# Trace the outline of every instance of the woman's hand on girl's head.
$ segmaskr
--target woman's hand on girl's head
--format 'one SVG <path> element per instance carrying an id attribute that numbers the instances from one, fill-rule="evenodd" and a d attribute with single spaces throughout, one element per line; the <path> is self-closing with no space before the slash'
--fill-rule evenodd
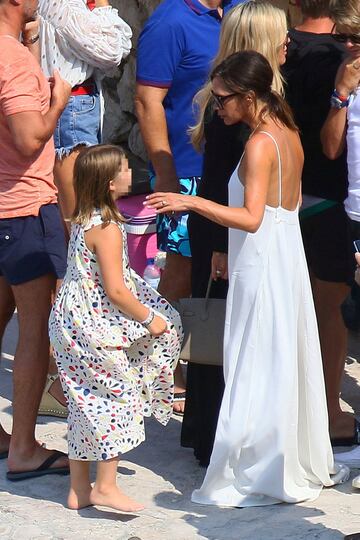
<path id="1" fill-rule="evenodd" d="M 186 212 L 191 209 L 191 203 L 195 197 L 187 195 L 182 195 L 178 193 L 165 192 L 157 192 L 147 196 L 144 205 L 149 208 L 156 210 L 156 213 L 165 213 Z"/>
<path id="2" fill-rule="evenodd" d="M 155 337 L 159 336 L 166 332 L 167 328 L 167 322 L 161 317 L 157 315 L 156 314 L 152 322 L 148 325 L 148 329 L 151 334 Z"/>

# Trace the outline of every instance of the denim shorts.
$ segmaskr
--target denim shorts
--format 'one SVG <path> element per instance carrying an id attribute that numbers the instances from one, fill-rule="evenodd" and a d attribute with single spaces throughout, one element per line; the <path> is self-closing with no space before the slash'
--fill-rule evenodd
<path id="1" fill-rule="evenodd" d="M 182 213 L 173 215 L 161 214 L 157 216 L 157 235 L 158 249 L 165 252 L 176 253 L 186 257 L 191 257 L 191 253 L 187 223 L 188 222 L 189 213 Z M 180 190 L 180 194 L 191 195 L 196 195 L 201 177 L 197 176 L 183 178 L 179 178 Z M 150 180 L 151 186 L 153 189 L 156 180 L 155 176 L 150 175 Z"/>
<path id="2" fill-rule="evenodd" d="M 100 143 L 101 131 L 100 104 L 100 95 L 94 85 L 94 92 L 87 95 L 74 95 L 70 96 L 68 103 L 57 123 L 54 134 L 54 139 L 56 156 L 59 160 L 69 155 L 73 149 L 79 146 L 92 146 Z"/>
<path id="3" fill-rule="evenodd" d="M 0 219 L 0 276 L 4 276 L 10 285 L 18 285 L 33 280 L 50 273 L 60 280 L 65 276 L 66 268 L 67 250 L 63 225 L 57 204 L 47 204 L 40 208 L 38 216 L 29 216 L 4 219 Z"/>

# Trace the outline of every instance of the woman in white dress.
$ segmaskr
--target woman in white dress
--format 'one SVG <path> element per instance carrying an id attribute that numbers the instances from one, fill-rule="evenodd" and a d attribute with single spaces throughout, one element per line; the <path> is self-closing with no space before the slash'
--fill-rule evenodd
<path id="1" fill-rule="evenodd" d="M 261 55 L 253 51 L 245 51 L 231 56 L 215 68 L 211 76 L 213 100 L 219 115 L 228 126 L 242 120 L 253 130 L 237 169 L 233 173 L 229 187 L 229 208 L 198 197 L 188 197 L 173 193 L 159 193 L 148 196 L 148 204 L 160 212 L 193 211 L 229 228 L 229 286 L 225 330 L 224 359 L 225 391 L 218 423 L 213 453 L 202 487 L 193 493 L 192 500 L 197 503 L 241 507 L 310 500 L 318 496 L 322 488 L 347 480 L 349 473 L 348 467 L 335 465 L 328 433 L 328 419 L 318 334 L 310 284 L 299 227 L 298 212 L 303 155 L 298 133 L 289 108 L 279 95 L 271 90 L 273 75 L 269 62 Z M 218 270 L 214 267 L 212 271 L 215 279 Z"/>

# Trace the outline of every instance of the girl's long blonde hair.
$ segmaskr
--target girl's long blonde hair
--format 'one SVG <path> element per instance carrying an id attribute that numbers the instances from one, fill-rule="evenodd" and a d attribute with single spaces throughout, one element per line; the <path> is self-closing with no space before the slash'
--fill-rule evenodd
<path id="1" fill-rule="evenodd" d="M 262 54 L 269 62 L 274 74 L 272 89 L 281 95 L 284 95 L 283 80 L 280 72 L 279 61 L 279 49 L 284 42 L 287 30 L 287 24 L 285 12 L 265 1 L 248 0 L 247 2 L 238 5 L 228 12 L 224 19 L 221 30 L 219 50 L 213 62 L 213 68 L 220 64 L 223 60 L 232 54 L 246 50 L 253 50 Z M 206 109 L 211 100 L 211 84 L 210 79 L 194 97 L 194 104 L 198 112 L 198 122 L 189 131 L 192 143 L 196 150 L 201 151 L 204 137 L 204 117 Z"/>
<path id="2" fill-rule="evenodd" d="M 124 152 L 119 146 L 102 144 L 85 148 L 81 151 L 76 159 L 74 167 L 74 187 L 76 199 L 76 206 L 72 218 L 72 222 L 79 224 L 83 226 L 87 224 L 96 208 L 100 211 L 102 221 L 106 225 L 112 221 L 119 222 L 124 222 L 125 220 L 119 211 L 115 202 L 112 197 L 110 189 L 110 181 L 115 179 L 121 170 L 122 160 L 126 157 Z"/>

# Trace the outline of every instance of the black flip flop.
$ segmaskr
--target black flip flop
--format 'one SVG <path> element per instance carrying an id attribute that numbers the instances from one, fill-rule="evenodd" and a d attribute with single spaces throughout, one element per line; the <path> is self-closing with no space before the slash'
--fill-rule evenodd
<path id="1" fill-rule="evenodd" d="M 360 445 L 360 422 L 355 417 L 354 422 L 354 429 L 353 436 L 349 437 L 337 438 L 331 438 L 331 445 L 334 447 L 345 446 L 343 447 L 349 446 Z"/>
<path id="2" fill-rule="evenodd" d="M 67 475 L 71 472 L 68 466 L 64 467 L 51 467 L 51 465 L 57 461 L 61 457 L 68 457 L 65 453 L 55 450 L 38 468 L 33 470 L 27 471 L 19 471 L 15 472 L 9 471 L 7 472 L 6 476 L 9 481 L 18 481 L 27 479 L 40 477 L 46 475 L 52 474 Z"/>
<path id="3" fill-rule="evenodd" d="M 8 457 L 8 450 L 1 452 L 0 453 L 0 460 L 7 459 Z"/>

